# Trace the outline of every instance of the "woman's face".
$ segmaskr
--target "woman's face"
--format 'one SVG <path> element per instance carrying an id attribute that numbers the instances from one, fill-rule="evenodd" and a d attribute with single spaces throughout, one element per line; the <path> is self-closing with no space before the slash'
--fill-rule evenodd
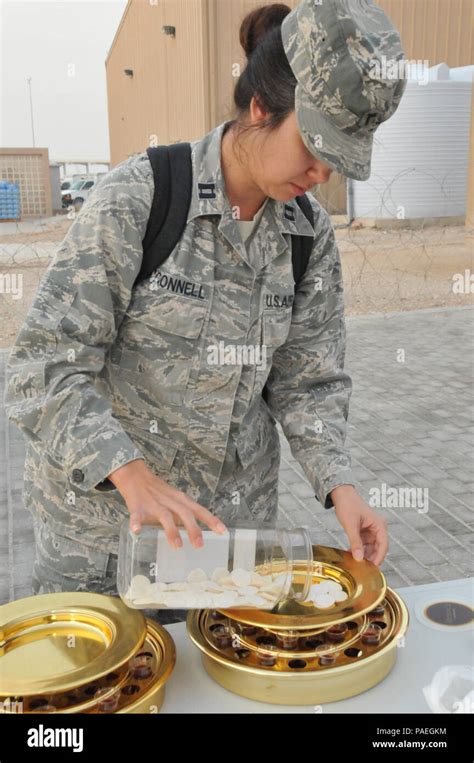
<path id="1" fill-rule="evenodd" d="M 319 184 L 324 184 L 328 181 L 333 170 L 311 154 L 304 144 L 297 123 L 294 109 L 276 130 L 270 131 L 256 131 L 252 148 L 253 160 L 250 164 L 253 179 L 265 195 L 280 201 L 287 201 Z"/>

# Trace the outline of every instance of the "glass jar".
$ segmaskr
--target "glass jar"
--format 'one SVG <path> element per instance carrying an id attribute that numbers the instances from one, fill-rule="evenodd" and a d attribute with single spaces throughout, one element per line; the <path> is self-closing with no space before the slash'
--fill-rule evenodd
<path id="1" fill-rule="evenodd" d="M 138 534 L 131 532 L 127 518 L 122 524 L 120 534 L 117 579 L 118 594 L 130 608 L 163 609 L 211 609 L 246 608 L 271 609 L 281 602 L 290 599 L 305 602 L 312 583 L 313 571 L 313 549 L 310 536 L 305 526 L 288 529 L 271 527 L 228 527 L 226 534 L 202 529 L 203 547 L 194 548 L 184 527 L 178 528 L 183 544 L 180 548 L 172 548 L 162 526 L 143 526 Z"/>

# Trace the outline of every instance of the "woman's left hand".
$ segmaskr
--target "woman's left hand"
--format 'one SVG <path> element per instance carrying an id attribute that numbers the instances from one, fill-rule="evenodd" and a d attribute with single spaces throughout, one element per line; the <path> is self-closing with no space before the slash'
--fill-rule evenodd
<path id="1" fill-rule="evenodd" d="M 353 486 L 349 485 L 341 485 L 334 489 L 330 493 L 338 520 L 346 533 L 350 544 L 350 550 L 357 562 L 365 558 L 378 566 L 382 563 L 388 549 L 387 521 L 379 515 L 362 499 Z"/>

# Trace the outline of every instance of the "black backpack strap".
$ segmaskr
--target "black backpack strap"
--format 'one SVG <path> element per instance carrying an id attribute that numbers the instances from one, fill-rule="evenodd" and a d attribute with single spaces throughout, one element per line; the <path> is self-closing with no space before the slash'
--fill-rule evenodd
<path id="1" fill-rule="evenodd" d="M 149 147 L 147 153 L 154 173 L 154 195 L 145 236 L 142 242 L 143 248 L 143 258 L 141 268 L 135 282 L 134 286 L 150 276 L 168 257 L 183 234 L 191 201 L 192 181 L 191 143 L 178 143 L 167 146 Z M 292 235 L 292 262 L 295 285 L 298 285 L 306 270 L 313 244 L 313 238 L 306 236 Z M 295 199 L 310 223 L 314 227 L 314 218 L 312 206 L 307 196 L 303 194 Z"/>
<path id="2" fill-rule="evenodd" d="M 297 287 L 305 272 L 310 256 L 314 241 L 311 237 L 307 236 L 292 235 L 292 262 L 295 287 Z M 296 197 L 296 201 L 312 226 L 314 228 L 314 216 L 312 206 L 306 194 L 304 194 Z"/>
<path id="3" fill-rule="evenodd" d="M 191 200 L 192 178 L 191 143 L 176 143 L 168 146 L 148 147 L 147 153 L 153 169 L 154 181 L 154 195 L 145 236 L 142 242 L 143 248 L 143 258 L 140 271 L 135 281 L 134 286 L 150 276 L 170 255 L 184 232 Z"/>
<path id="4" fill-rule="evenodd" d="M 295 291 L 304 274 L 309 260 L 313 245 L 315 239 L 308 236 L 301 236 L 296 234 L 291 236 L 292 244 L 292 261 Z M 314 229 L 314 216 L 312 206 L 306 194 L 296 197 L 298 204 Z M 265 402 L 267 402 L 268 396 L 267 384 L 265 384 L 262 390 L 262 396 Z"/>

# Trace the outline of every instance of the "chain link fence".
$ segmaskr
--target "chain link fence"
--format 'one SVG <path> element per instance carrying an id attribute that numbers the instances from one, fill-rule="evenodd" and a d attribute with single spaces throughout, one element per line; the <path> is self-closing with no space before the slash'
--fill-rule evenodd
<path id="1" fill-rule="evenodd" d="M 345 179 L 335 175 L 327 185 L 313 188 L 314 195 L 330 213 L 343 264 L 347 314 L 402 311 L 441 306 L 461 306 L 471 303 L 474 290 L 474 230 L 464 224 L 464 218 L 418 219 L 414 220 L 350 219 L 350 214 L 337 212 L 345 207 Z M 78 212 L 71 209 L 62 215 L 29 221 L 0 224 L 0 347 L 4 348 L 12 345 L 44 272 Z M 391 189 L 387 189 L 385 198 L 389 197 Z"/>

